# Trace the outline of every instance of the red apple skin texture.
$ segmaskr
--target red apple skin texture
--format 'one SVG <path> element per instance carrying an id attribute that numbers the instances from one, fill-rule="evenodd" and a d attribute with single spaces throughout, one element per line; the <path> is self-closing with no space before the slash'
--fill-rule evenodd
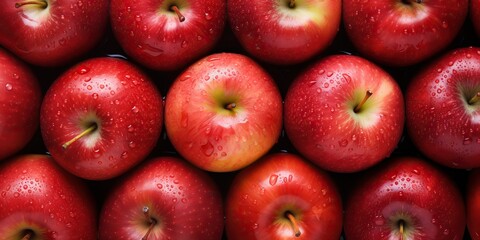
<path id="1" fill-rule="evenodd" d="M 473 169 L 469 174 L 467 185 L 466 200 L 466 206 L 467 226 L 470 237 L 474 240 L 480 240 L 480 169 Z"/>
<path id="2" fill-rule="evenodd" d="M 461 48 L 446 54 L 419 73 L 411 82 L 406 92 L 406 118 L 408 134 L 419 150 L 433 160 L 449 167 L 466 169 L 480 167 L 480 112 L 479 104 L 469 106 L 471 110 L 467 110 L 468 100 L 480 90 L 480 48 Z M 461 87 L 468 89 L 469 93 L 465 94 Z"/>
<path id="3" fill-rule="evenodd" d="M 112 28 L 117 39 L 125 52 L 135 60 L 152 69 L 159 70 L 178 70 L 198 59 L 214 47 L 222 35 L 226 19 L 226 2 L 222 0 L 184 0 L 180 1 L 160 0 L 139 0 L 135 1 L 125 0 L 112 0 L 110 8 Z M 176 14 L 167 8 L 175 3 L 186 20 L 181 22 Z"/>
<path id="4" fill-rule="evenodd" d="M 323 12 L 321 18 L 326 22 L 320 23 L 315 23 L 313 19 L 305 23 L 300 20 L 300 16 L 287 16 L 288 14 L 281 13 L 275 8 L 280 8 L 281 4 L 285 4 L 285 10 L 294 12 L 295 9 L 288 9 L 288 1 L 266 0 L 260 1 L 228 0 L 227 5 L 228 18 L 231 28 L 245 50 L 258 59 L 271 63 L 283 65 L 288 65 L 300 63 L 305 61 L 326 49 L 330 45 L 337 33 L 340 25 L 341 17 L 341 1 L 335 0 L 324 3 L 317 1 L 297 2 L 297 8 L 301 8 L 308 11 L 315 7 L 320 7 Z"/>
<path id="5" fill-rule="evenodd" d="M 390 224 L 394 224 L 395 220 L 390 221 L 389 216 L 403 213 L 411 217 L 417 226 L 417 233 L 410 238 L 404 238 L 404 240 L 462 240 L 465 228 L 465 208 L 462 196 L 457 187 L 449 176 L 424 160 L 413 157 L 402 157 L 394 159 L 390 159 L 381 166 L 366 174 L 364 179 L 359 180 L 359 185 L 352 189 L 345 205 L 344 223 L 345 239 L 352 240 L 393 239 L 399 239 L 399 235 L 391 236 L 392 231 Z"/>
<path id="6" fill-rule="evenodd" d="M 0 34 L 0 44 L 14 53 L 22 59 L 32 64 L 43 66 L 60 66 L 79 58 L 95 47 L 100 41 L 105 34 L 108 23 L 108 0 L 86 0 L 82 1 L 74 0 L 46 0 L 49 5 L 48 9 L 43 11 L 51 11 L 46 19 L 42 20 L 28 15 L 24 10 L 25 6 L 20 8 L 15 8 L 15 3 L 23 1 L 21 0 L 7 0 L 0 2 L 0 23 L 0 32 L 9 34 Z"/>
<path id="7" fill-rule="evenodd" d="M 147 231 L 149 225 L 145 223 L 145 217 L 142 210 L 144 206 L 149 207 L 151 217 L 155 218 L 158 223 L 152 231 L 148 239 L 189 239 L 208 240 L 221 239 L 224 227 L 223 216 L 223 204 L 221 195 L 219 190 L 211 178 L 205 173 L 187 163 L 182 159 L 171 157 L 157 157 L 143 164 L 121 180 L 105 201 L 100 218 L 99 234 L 101 240 L 116 239 L 141 239 Z"/>
<path id="8" fill-rule="evenodd" d="M 366 57 L 383 64 L 394 66 L 409 66 L 423 61 L 444 49 L 452 42 L 460 30 L 468 14 L 468 0 L 452 0 L 424 1 L 420 4 L 413 3 L 405 4 L 400 1 L 391 1 L 377 0 L 369 1 L 367 5 L 363 0 L 344 0 L 343 5 L 343 20 L 347 34 L 358 51 Z"/>
<path id="9" fill-rule="evenodd" d="M 476 33 L 479 38 L 480 36 L 480 0 L 470 0 L 470 18 L 472 22 Z"/>
<path id="10" fill-rule="evenodd" d="M 286 133 L 295 148 L 305 157 L 325 169 L 336 172 L 354 172 L 363 170 L 379 162 L 389 156 L 395 149 L 403 133 L 404 117 L 404 105 L 402 93 L 394 79 L 381 69 L 372 63 L 359 57 L 346 55 L 334 55 L 325 58 L 311 66 L 297 77 L 287 91 L 284 106 L 284 124 Z M 373 92 L 372 96 L 367 100 L 374 104 L 371 108 L 377 109 L 369 121 L 375 122 L 373 126 L 365 127 L 358 125 L 352 117 L 353 109 L 346 103 L 352 99 L 355 90 L 360 90 L 362 94 L 369 90 Z M 383 85 L 390 89 L 379 89 Z"/>
<path id="11" fill-rule="evenodd" d="M 297 155 L 286 153 L 279 153 L 266 156 L 240 172 L 234 179 L 226 199 L 226 231 L 229 240 L 244 239 L 306 239 L 339 240 L 342 229 L 342 206 L 341 199 L 336 186 L 327 173 Z M 290 210 L 296 214 L 301 233 L 300 237 L 295 238 L 290 224 L 275 224 L 275 219 L 286 210 Z"/>
<path id="12" fill-rule="evenodd" d="M 59 164 L 70 172 L 85 179 L 100 180 L 112 178 L 123 173 L 144 159 L 154 148 L 161 133 L 163 120 L 163 105 L 161 95 L 147 75 L 131 64 L 124 60 L 104 57 L 106 58 L 95 58 L 81 62 L 69 69 L 54 82 L 46 93 L 41 109 L 40 124 L 42 135 L 45 145 L 53 157 Z M 86 146 L 88 135 L 71 144 L 67 149 L 63 149 L 62 145 L 82 132 L 81 121 L 89 114 L 96 114 L 100 126 L 98 130 L 101 138 L 92 146 Z"/>
<path id="13" fill-rule="evenodd" d="M 0 160 L 4 159 L 21 150 L 31 140 L 39 125 L 39 120 L 40 104 L 42 100 L 42 93 L 37 78 L 23 62 L 4 50 L 0 48 L 0 140 L 1 144 L 0 149 Z"/>
<path id="14" fill-rule="evenodd" d="M 62 169 L 48 155 L 20 155 L 2 163 L 0 170 L 0 189 L 1 193 L 0 210 L 0 234 L 3 239 L 21 239 L 21 230 L 30 229 L 36 231 L 34 239 L 89 240 L 95 240 L 97 235 L 97 218 L 96 207 L 92 197 L 85 184 L 80 180 Z M 42 236 L 38 235 L 42 231 Z"/>
<path id="15" fill-rule="evenodd" d="M 186 159 L 202 169 L 217 172 L 225 172 L 237 170 L 253 162 L 269 151 L 279 138 L 282 126 L 282 99 L 275 82 L 268 73 L 248 57 L 232 53 L 219 53 L 205 57 L 185 70 L 175 81 L 167 94 L 165 109 L 165 123 L 168 136 L 175 149 Z M 226 113 L 223 105 L 228 103 L 229 98 L 235 99 L 236 105 L 234 114 Z M 215 90 L 221 91 L 220 96 L 226 99 L 220 99 L 223 103 L 214 100 Z"/>

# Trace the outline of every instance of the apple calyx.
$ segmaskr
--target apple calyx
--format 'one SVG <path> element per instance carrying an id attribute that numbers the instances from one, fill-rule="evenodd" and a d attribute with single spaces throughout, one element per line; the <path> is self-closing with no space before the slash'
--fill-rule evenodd
<path id="1" fill-rule="evenodd" d="M 371 96 L 374 93 L 370 90 L 367 90 L 365 95 L 361 102 L 354 108 L 354 112 L 357 113 L 361 110 L 362 107 L 365 103 Z"/>
<path id="2" fill-rule="evenodd" d="M 185 16 L 181 13 L 179 9 L 176 5 L 172 5 L 169 9 L 177 14 L 178 17 L 180 22 L 184 22 L 185 20 Z"/>
<path id="3" fill-rule="evenodd" d="M 480 92 L 478 92 L 467 102 L 471 105 L 473 105 L 480 101 Z"/>
<path id="4" fill-rule="evenodd" d="M 42 9 L 46 9 L 48 6 L 48 5 L 47 1 L 43 0 L 23 0 L 25 1 L 17 2 L 15 4 L 15 8 L 19 8 L 26 5 L 35 5 Z"/>
<path id="5" fill-rule="evenodd" d="M 294 232 L 295 237 L 300 237 L 301 233 L 300 229 L 299 228 L 297 220 L 296 220 L 295 216 L 292 212 L 288 211 L 286 212 L 285 213 L 285 217 L 289 220 L 292 227 L 293 232 Z"/>
<path id="6" fill-rule="evenodd" d="M 99 126 L 95 123 L 92 123 L 91 125 L 79 134 L 77 135 L 73 138 L 62 145 L 62 148 L 65 149 L 66 149 L 72 144 L 81 138 L 95 131 L 98 127 Z"/>
<path id="7" fill-rule="evenodd" d="M 24 231 L 24 234 L 22 238 L 20 239 L 23 240 L 29 240 L 33 239 L 34 235 L 35 235 L 33 231 L 29 229 L 28 229 Z"/>
<path id="8" fill-rule="evenodd" d="M 146 233 L 142 238 L 142 240 L 148 240 L 148 238 L 150 234 L 153 229 L 154 226 L 156 225 L 157 221 L 156 219 L 151 217 L 149 211 L 149 207 L 145 206 L 143 208 L 143 212 L 147 220 L 147 222 L 149 225 L 149 227 Z"/>
<path id="9" fill-rule="evenodd" d="M 296 1 L 294 0 L 289 0 L 288 3 L 288 7 L 293 9 L 294 8 L 296 7 Z"/>

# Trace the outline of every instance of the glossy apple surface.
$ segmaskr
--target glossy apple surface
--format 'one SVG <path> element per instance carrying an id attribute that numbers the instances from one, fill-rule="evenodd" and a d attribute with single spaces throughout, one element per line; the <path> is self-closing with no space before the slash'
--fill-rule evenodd
<path id="1" fill-rule="evenodd" d="M 138 1 L 122 0 L 112 0 L 110 8 L 112 28 L 116 38 L 125 52 L 134 59 L 143 65 L 156 70 L 179 70 L 204 55 L 215 46 L 223 32 L 226 19 L 226 1 L 222 0 L 159 0 L 142 0 Z M 179 17 L 173 7 L 177 8 L 182 17 Z"/>
<path id="2" fill-rule="evenodd" d="M 108 0 L 7 0 L 0 2 L 0 33 L 0 44 L 11 51 L 24 60 L 32 64 L 43 66 L 59 66 L 76 60 L 94 48 L 105 34 L 108 22 Z"/>
<path id="3" fill-rule="evenodd" d="M 480 1 L 478 0 L 470 0 L 469 11 L 470 9 L 470 20 L 472 21 L 474 29 L 475 30 L 478 37 L 480 37 Z"/>
<path id="4" fill-rule="evenodd" d="M 0 160 L 4 159 L 21 150 L 31 140 L 39 125 L 39 118 L 40 106 L 42 99 L 42 93 L 37 79 L 29 67 L 14 56 L 6 51 L 0 48 L 0 140 L 1 144 L 0 151 Z"/>
<path id="5" fill-rule="evenodd" d="M 207 174 L 187 163 L 182 159 L 171 157 L 158 157 L 148 161 L 123 178 L 108 196 L 104 204 L 100 218 L 99 235 L 101 240 L 116 239 L 140 239 L 144 238 L 149 240 L 156 239 L 186 239 L 210 240 L 221 239 L 224 223 L 222 198 L 220 192 L 215 184 Z"/>
<path id="6" fill-rule="evenodd" d="M 431 159 L 449 167 L 466 169 L 480 166 L 480 102 L 476 96 L 480 91 L 480 48 L 461 48 L 448 53 L 427 67 L 412 80 L 406 92 L 406 115 L 408 133 L 417 148 Z"/>
<path id="7" fill-rule="evenodd" d="M 409 66 L 423 61 L 446 48 L 456 37 L 463 25 L 468 13 L 468 0 L 442 0 L 436 1 L 414 0 L 398 0 L 390 1 L 378 0 L 370 1 L 366 4 L 360 0 L 344 0 L 343 5 L 343 22 L 348 36 L 358 51 L 368 58 L 380 63 L 393 66 Z"/>
<path id="8" fill-rule="evenodd" d="M 374 165 L 390 155 L 396 147 L 402 135 L 404 123 L 404 105 L 402 93 L 396 81 L 386 72 L 374 64 L 360 57 L 348 55 L 334 55 L 325 58 L 308 67 L 296 78 L 287 91 L 284 106 L 284 123 L 286 134 L 295 148 L 308 159 L 325 169 L 337 172 L 354 172 L 362 170 Z M 367 94 L 367 90 L 373 94 L 361 105 Z"/>
<path id="9" fill-rule="evenodd" d="M 7 160 L 0 165 L 0 200 L 0 233 L 2 239 L 15 240 L 35 239 L 95 240 L 97 235 L 97 217 L 96 208 L 93 199 L 84 182 L 63 170 L 48 155 L 21 155 Z"/>
<path id="10" fill-rule="evenodd" d="M 345 239 L 354 240 L 389 239 L 418 240 L 425 240 L 429 239 L 442 240 L 463 239 L 465 227 L 465 208 L 462 195 L 450 176 L 425 160 L 413 157 L 399 157 L 401 158 L 390 159 L 364 175 L 352 189 L 345 205 L 344 225 Z"/>
<path id="11" fill-rule="evenodd" d="M 231 53 L 218 53 L 203 58 L 188 68 L 181 74 L 177 78 L 167 93 L 165 111 L 165 122 L 167 134 L 174 147 L 182 156 L 195 165 L 205 170 L 219 172 L 225 172 L 237 170 L 253 162 L 266 153 L 277 141 L 280 135 L 282 126 L 282 99 L 276 84 L 269 74 L 251 59 L 243 55 Z"/>
<path id="12" fill-rule="evenodd" d="M 156 145 L 162 129 L 163 115 L 162 97 L 148 76 L 135 66 L 125 60 L 105 57 L 90 59 L 79 63 L 69 69 L 56 79 L 46 93 L 41 109 L 40 124 L 42 135 L 45 145 L 53 157 L 59 164 L 70 172 L 80 177 L 93 180 L 108 179 L 120 175 L 144 159 Z"/>
<path id="13" fill-rule="evenodd" d="M 286 65 L 299 63 L 307 60 L 318 54 L 327 48 L 333 40 L 339 30 L 341 17 L 341 1 L 337 0 L 329 1 L 314 0 L 310 1 L 302 0 L 270 0 L 258 1 L 228 0 L 227 10 L 230 26 L 236 36 L 245 50 L 255 57 L 261 60 L 272 63 Z"/>
<path id="14" fill-rule="evenodd" d="M 336 186 L 327 173 L 297 155 L 286 153 L 279 153 L 266 156 L 244 169 L 236 176 L 227 196 L 226 205 L 226 226 L 227 236 L 229 240 L 242 239 L 308 239 L 339 240 L 342 229 L 342 206 L 341 199 Z M 293 223 L 288 214 L 292 214 L 297 229 L 295 230 Z"/>

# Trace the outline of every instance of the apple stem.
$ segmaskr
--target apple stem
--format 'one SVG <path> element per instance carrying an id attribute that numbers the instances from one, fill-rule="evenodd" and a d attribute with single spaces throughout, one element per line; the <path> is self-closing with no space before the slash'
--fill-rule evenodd
<path id="1" fill-rule="evenodd" d="M 176 5 L 174 5 L 169 8 L 176 13 L 178 17 L 180 22 L 186 21 L 185 20 L 185 19 L 184 15 L 182 15 L 179 9 Z"/>
<path id="2" fill-rule="evenodd" d="M 295 237 L 300 237 L 301 233 L 301 232 L 299 228 L 298 223 L 295 217 L 291 212 L 287 211 L 285 214 L 286 218 L 290 221 Z"/>
<path id="3" fill-rule="evenodd" d="M 400 239 L 398 240 L 403 240 L 404 230 L 404 222 L 405 221 L 401 220 L 399 222 L 399 229 Z"/>
<path id="4" fill-rule="evenodd" d="M 25 231 L 25 235 L 23 236 L 21 240 L 29 240 L 33 237 L 34 233 L 32 230 L 29 229 Z"/>
<path id="5" fill-rule="evenodd" d="M 19 8 L 25 5 L 37 5 L 41 8 L 44 9 L 48 7 L 48 3 L 46 1 L 42 0 L 26 0 L 24 1 L 15 3 L 15 8 Z"/>
<path id="6" fill-rule="evenodd" d="M 98 126 L 96 125 L 98 124 L 94 123 L 92 125 L 76 136 L 62 145 L 63 148 L 66 149 L 72 144 L 78 140 L 86 135 L 87 135 L 91 133 L 96 130 Z"/>
<path id="7" fill-rule="evenodd" d="M 289 6 L 288 4 L 289 8 L 295 8 L 296 4 L 295 0 L 289 0 Z"/>
<path id="8" fill-rule="evenodd" d="M 362 100 L 354 109 L 354 112 L 357 113 L 359 112 L 362 107 L 365 103 L 371 96 L 373 94 L 372 91 L 368 90 L 367 89 L 365 97 Z"/>
<path id="9" fill-rule="evenodd" d="M 476 92 L 478 93 L 472 97 L 468 102 L 471 106 L 472 105 L 476 103 L 480 100 L 480 92 Z"/>
<path id="10" fill-rule="evenodd" d="M 236 107 L 236 103 L 230 103 L 228 104 L 227 104 L 223 107 L 228 110 L 232 110 Z"/>
<path id="11" fill-rule="evenodd" d="M 142 238 L 142 240 L 147 240 L 150 234 L 153 229 L 153 228 L 157 222 L 155 219 L 150 216 L 149 211 L 149 209 L 146 205 L 143 209 L 143 212 L 146 218 L 147 218 L 147 222 L 150 224 L 148 229 L 146 233 Z"/>

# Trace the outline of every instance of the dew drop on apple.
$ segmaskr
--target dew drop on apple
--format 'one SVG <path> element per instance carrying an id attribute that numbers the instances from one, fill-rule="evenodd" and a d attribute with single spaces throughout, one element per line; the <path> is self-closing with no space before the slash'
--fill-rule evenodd
<path id="1" fill-rule="evenodd" d="M 465 139 L 464 137 L 463 143 L 464 145 L 468 145 L 472 143 L 472 139 L 468 137 L 466 137 Z"/>
<path id="2" fill-rule="evenodd" d="M 160 184 L 156 184 L 156 185 L 158 189 L 162 189 L 163 187 L 163 185 L 159 183 Z"/>
<path id="3" fill-rule="evenodd" d="M 6 197 L 6 191 L 2 191 L 1 195 L 2 197 Z"/>
<path id="4" fill-rule="evenodd" d="M 126 151 L 122 153 L 121 156 L 122 159 L 126 159 L 128 157 L 128 153 Z"/>
<path id="5" fill-rule="evenodd" d="M 80 74 L 85 74 L 89 72 L 89 68 L 85 67 L 83 67 L 79 69 L 78 72 Z"/>
<path id="6" fill-rule="evenodd" d="M 206 12 L 205 15 L 204 14 L 206 20 L 211 20 L 212 18 L 211 14 L 210 14 Z"/>
<path id="7" fill-rule="evenodd" d="M 17 198 L 21 195 L 17 192 L 15 192 L 14 195 L 15 198 Z"/>
<path id="8" fill-rule="evenodd" d="M 269 179 L 269 184 L 273 186 L 276 184 L 278 179 L 278 175 L 274 174 L 272 174 Z"/>
<path id="9" fill-rule="evenodd" d="M 13 88 L 12 84 L 8 83 L 6 85 L 5 83 L 5 88 L 7 91 L 11 91 Z"/>
<path id="10" fill-rule="evenodd" d="M 201 146 L 201 151 L 207 156 L 211 156 L 213 154 L 214 150 L 214 148 L 212 144 L 208 141 L 206 144 L 202 145 Z"/>

